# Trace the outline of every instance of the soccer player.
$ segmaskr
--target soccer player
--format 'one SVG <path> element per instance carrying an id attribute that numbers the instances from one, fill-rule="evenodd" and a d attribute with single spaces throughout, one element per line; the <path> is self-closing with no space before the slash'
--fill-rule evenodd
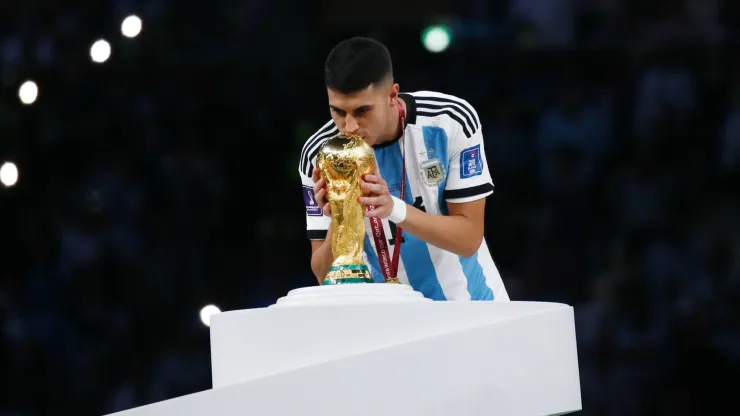
<path id="1" fill-rule="evenodd" d="M 435 300 L 509 300 L 507 292 L 485 242 L 484 233 L 485 198 L 493 193 L 494 189 L 486 161 L 480 120 L 474 108 L 466 101 L 451 95 L 429 91 L 401 93 L 393 77 L 392 61 L 388 49 L 381 43 L 370 38 L 356 37 L 340 42 L 331 50 L 325 63 L 325 80 L 331 119 L 305 142 L 300 156 L 299 167 L 306 210 L 307 231 L 312 247 L 311 268 L 321 284 L 333 260 L 330 243 L 326 238 L 331 223 L 324 182 L 315 163 L 321 143 L 341 132 L 359 135 L 374 149 L 378 167 L 377 174 L 364 176 L 361 187 L 368 194 L 359 201 L 374 208 L 366 212 L 365 256 L 375 281 L 381 282 L 388 277 L 397 277 L 401 283 L 408 284 L 428 298 Z M 392 253 L 401 249 L 397 269 L 392 271 Z M 377 218 L 378 228 L 374 233 L 373 218 Z M 399 226 L 403 233 L 397 242 Z"/>

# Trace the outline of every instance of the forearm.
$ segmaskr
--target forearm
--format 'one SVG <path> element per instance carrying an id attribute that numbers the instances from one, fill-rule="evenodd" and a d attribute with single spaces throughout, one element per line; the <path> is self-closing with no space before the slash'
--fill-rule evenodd
<path id="1" fill-rule="evenodd" d="M 462 215 L 437 215 L 429 214 L 409 205 L 407 209 L 406 218 L 400 225 L 403 230 L 428 243 L 440 248 L 465 257 L 469 257 L 475 254 L 481 245 L 483 237 L 483 232 L 475 222 Z"/>

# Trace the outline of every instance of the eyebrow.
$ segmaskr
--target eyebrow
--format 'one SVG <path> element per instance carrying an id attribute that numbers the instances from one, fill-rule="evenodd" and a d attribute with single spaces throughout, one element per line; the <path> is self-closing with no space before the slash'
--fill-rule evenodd
<path id="1" fill-rule="evenodd" d="M 361 111 L 367 111 L 373 108 L 373 105 L 363 105 L 359 107 L 358 107 L 351 111 L 353 112 L 353 113 Z M 337 112 L 344 112 L 346 111 L 342 109 L 332 105 L 330 105 L 330 108 Z"/>

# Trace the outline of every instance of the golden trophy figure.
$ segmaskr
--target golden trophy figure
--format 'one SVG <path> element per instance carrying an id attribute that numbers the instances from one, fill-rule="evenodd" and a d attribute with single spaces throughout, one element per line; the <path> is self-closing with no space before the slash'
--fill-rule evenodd
<path id="1" fill-rule="evenodd" d="M 374 283 L 364 256 L 365 223 L 364 206 L 358 200 L 363 193 L 360 187 L 361 178 L 365 174 L 372 174 L 375 170 L 375 157 L 372 148 L 366 144 L 360 136 L 340 134 L 326 141 L 321 147 L 317 157 L 317 164 L 326 183 L 326 198 L 331 208 L 331 232 L 329 236 L 334 260 L 323 282 L 324 285 L 356 283 Z"/>

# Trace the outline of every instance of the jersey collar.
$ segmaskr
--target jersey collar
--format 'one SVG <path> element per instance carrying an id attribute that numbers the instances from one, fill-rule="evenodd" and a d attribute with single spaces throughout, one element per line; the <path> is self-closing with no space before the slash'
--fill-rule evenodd
<path id="1" fill-rule="evenodd" d="M 416 100 L 413 96 L 407 93 L 399 93 L 399 97 L 406 103 L 406 125 L 412 124 L 416 124 L 417 112 Z"/>

